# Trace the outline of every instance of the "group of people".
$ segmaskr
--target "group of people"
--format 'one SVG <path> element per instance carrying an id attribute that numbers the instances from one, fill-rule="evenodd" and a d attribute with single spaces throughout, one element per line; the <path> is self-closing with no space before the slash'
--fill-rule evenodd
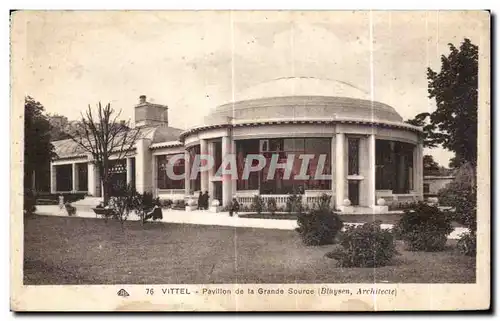
<path id="1" fill-rule="evenodd" d="M 205 193 L 202 193 L 202 191 L 199 192 L 198 201 L 198 210 L 207 209 L 209 208 L 209 196 L 208 191 L 205 191 Z"/>

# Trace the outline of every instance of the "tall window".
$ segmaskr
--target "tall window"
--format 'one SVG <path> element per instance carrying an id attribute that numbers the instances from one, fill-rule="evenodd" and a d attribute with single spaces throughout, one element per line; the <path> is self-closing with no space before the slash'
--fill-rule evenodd
<path id="1" fill-rule="evenodd" d="M 259 189 L 261 194 L 283 194 L 302 193 L 307 189 L 313 189 L 318 190 L 323 189 L 327 190 L 331 188 L 331 179 L 316 179 L 315 174 L 331 175 L 331 140 L 327 138 L 272 138 L 263 140 L 251 140 L 237 141 L 238 185 L 238 190 Z M 252 172 L 248 180 L 242 180 L 241 176 L 243 172 L 245 159 L 248 154 L 260 154 L 264 156 L 266 160 L 266 165 L 260 172 Z M 277 168 L 273 176 L 268 178 L 272 156 L 278 154 L 278 163 L 282 164 L 286 163 L 290 153 L 295 155 L 290 177 L 285 177 L 285 169 Z M 308 165 L 306 169 L 305 175 L 309 175 L 309 179 L 304 179 L 297 177 L 300 173 L 302 166 L 303 159 L 299 157 L 303 154 L 313 154 L 312 158 L 308 160 Z M 320 163 L 320 156 L 324 154 L 324 163 Z"/>
<path id="2" fill-rule="evenodd" d="M 172 163 L 171 158 L 175 156 L 178 157 L 175 153 L 174 155 L 161 155 L 157 156 L 157 187 L 160 189 L 184 189 L 185 183 L 184 178 L 180 179 L 173 179 L 167 175 L 167 167 L 169 166 L 169 162 Z M 185 170 L 184 158 L 180 158 L 175 161 L 171 166 L 174 174 L 179 175 L 184 174 Z"/>
<path id="3" fill-rule="evenodd" d="M 242 179 L 243 172 L 245 167 L 245 163 L 247 155 L 255 155 L 259 154 L 259 140 L 240 140 L 236 142 L 236 150 L 237 170 L 238 174 L 237 187 L 238 190 L 255 190 L 259 189 L 259 172 L 250 172 L 248 179 Z M 256 166 L 259 162 L 255 160 L 247 166 Z M 264 147 L 267 149 L 267 146 Z"/>
<path id="4" fill-rule="evenodd" d="M 200 191 L 201 189 L 201 175 L 199 171 L 198 171 L 197 175 L 194 179 L 190 177 L 190 187 L 191 191 Z M 195 146 L 188 148 L 189 158 L 190 156 L 190 162 L 189 162 L 192 171 L 192 169 L 196 155 L 200 155 L 200 145 L 195 145 Z"/>
<path id="5" fill-rule="evenodd" d="M 349 137 L 348 140 L 348 175 L 358 175 L 359 173 L 359 143 L 360 139 L 359 138 L 355 138 Z"/>
<path id="6" fill-rule="evenodd" d="M 78 190 L 81 191 L 87 191 L 88 189 L 88 167 L 87 163 L 79 163 L 81 164 L 77 164 L 78 174 Z"/>
<path id="7" fill-rule="evenodd" d="M 407 194 L 413 187 L 413 153 L 414 145 L 402 142 L 383 140 L 376 140 L 376 189 L 382 190 L 391 190 L 395 194 Z"/>

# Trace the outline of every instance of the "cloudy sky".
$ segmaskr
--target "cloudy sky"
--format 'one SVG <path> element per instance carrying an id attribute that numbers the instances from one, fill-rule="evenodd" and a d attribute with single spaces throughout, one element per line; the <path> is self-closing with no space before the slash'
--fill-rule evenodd
<path id="1" fill-rule="evenodd" d="M 141 12 L 95 12 L 30 12 L 25 31 L 26 51 L 26 93 L 42 103 L 48 112 L 62 114 L 73 120 L 90 104 L 110 102 L 115 109 L 121 109 L 124 120 L 133 117 L 133 107 L 140 95 L 145 94 L 149 100 L 169 105 L 170 126 L 186 129 L 200 123 L 211 108 L 237 98 L 239 93 L 250 87 L 275 78 L 301 76 L 333 79 L 348 82 L 370 93 L 374 99 L 391 105 L 406 119 L 424 111 L 433 111 L 435 103 L 427 98 L 426 67 L 440 70 L 439 56 L 448 53 L 448 42 L 458 46 L 465 36 L 477 45 L 489 39 L 481 38 L 478 17 L 470 13 L 452 12 L 350 12 L 212 12 L 208 11 L 190 12 L 145 11 Z M 439 150 L 428 151 L 443 165 L 447 165 L 450 153 Z"/>

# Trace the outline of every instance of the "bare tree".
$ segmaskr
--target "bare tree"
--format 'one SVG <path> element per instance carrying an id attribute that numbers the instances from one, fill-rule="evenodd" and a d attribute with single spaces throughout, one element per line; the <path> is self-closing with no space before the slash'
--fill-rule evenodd
<path id="1" fill-rule="evenodd" d="M 140 132 L 140 129 L 130 129 L 130 122 L 118 121 L 121 111 L 116 114 L 109 103 L 104 108 L 99 101 L 97 108 L 97 115 L 94 115 L 89 104 L 85 114 L 81 114 L 81 120 L 74 132 L 70 137 L 75 143 L 92 157 L 91 161 L 99 170 L 101 180 L 103 188 L 103 199 L 105 205 L 109 201 L 111 185 L 110 158 L 118 160 L 123 159 L 131 151 Z"/>

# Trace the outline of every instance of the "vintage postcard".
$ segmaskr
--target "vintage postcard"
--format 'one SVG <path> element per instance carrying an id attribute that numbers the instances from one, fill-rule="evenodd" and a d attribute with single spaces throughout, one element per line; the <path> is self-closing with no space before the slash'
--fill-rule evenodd
<path id="1" fill-rule="evenodd" d="M 481 310 L 490 308 L 490 12 L 482 11 L 20 11 L 11 12 L 11 311 L 332 311 Z"/>

